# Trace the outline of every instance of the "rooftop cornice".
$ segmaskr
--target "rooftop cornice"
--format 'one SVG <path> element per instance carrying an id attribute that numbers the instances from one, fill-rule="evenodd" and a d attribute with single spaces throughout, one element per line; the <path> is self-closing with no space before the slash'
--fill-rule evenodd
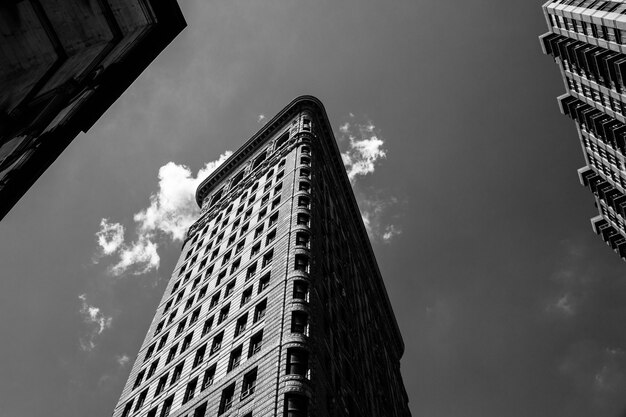
<path id="1" fill-rule="evenodd" d="M 268 122 L 217 169 L 212 173 L 198 186 L 195 196 L 197 205 L 201 207 L 204 199 L 209 193 L 212 188 L 221 180 L 225 178 L 233 172 L 247 156 L 254 152 L 279 130 L 284 126 L 285 122 L 304 108 L 308 108 L 316 113 L 323 115 L 321 119 L 328 123 L 328 119 L 323 105 L 320 100 L 313 96 L 309 95 L 304 95 L 296 98 Z"/>

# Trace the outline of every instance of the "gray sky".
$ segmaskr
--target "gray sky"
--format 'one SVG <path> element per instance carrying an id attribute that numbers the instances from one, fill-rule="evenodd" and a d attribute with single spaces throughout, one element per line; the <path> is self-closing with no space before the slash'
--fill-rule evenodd
<path id="1" fill-rule="evenodd" d="M 89 131 L 77 138 L 0 224 L 0 336 L 0 417 L 110 416 L 133 361 L 181 247 L 171 231 L 132 220 L 137 212 L 149 216 L 150 196 L 167 188 L 157 177 L 162 166 L 188 166 L 192 174 L 183 182 L 189 187 L 204 164 L 239 146 L 260 128 L 259 114 L 270 118 L 298 94 L 314 94 L 324 102 L 343 151 L 350 149 L 350 140 L 339 130 L 347 121 L 356 140 L 382 140 L 373 174 L 355 177 L 354 187 L 371 224 L 375 251 L 407 347 L 401 366 L 414 417 L 622 416 L 626 409 L 626 288 L 625 265 L 591 230 L 589 219 L 595 212 L 590 192 L 579 185 L 576 170 L 584 163 L 573 123 L 559 113 L 555 97 L 565 90 L 552 59 L 541 54 L 537 36 L 546 31 L 539 1 L 466 0 L 462 2 L 337 0 L 303 1 L 229 1 L 183 0 L 181 5 L 189 26 Z M 120 264 L 120 248 L 129 251 L 143 238 L 158 246 L 159 267 L 138 275 L 137 265 L 115 276 L 110 268 Z M 125 242 L 106 255 L 95 239 L 103 218 L 125 228 Z"/>

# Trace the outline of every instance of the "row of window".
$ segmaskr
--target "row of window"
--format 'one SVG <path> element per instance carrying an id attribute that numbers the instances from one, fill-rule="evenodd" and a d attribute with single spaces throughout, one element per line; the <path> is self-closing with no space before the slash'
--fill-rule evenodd
<path id="1" fill-rule="evenodd" d="M 617 13 L 626 14 L 626 4 L 621 2 L 602 0 L 557 0 L 552 3 L 555 4 L 562 4 L 568 6 L 579 7 L 593 10 L 604 11 L 608 13 L 612 12 Z"/>
<path id="2" fill-rule="evenodd" d="M 626 114 L 626 104 L 608 94 L 604 94 L 598 90 L 590 87 L 568 77 L 567 80 L 568 86 L 570 90 L 576 92 L 576 93 L 596 102 L 601 105 L 623 116 Z"/>

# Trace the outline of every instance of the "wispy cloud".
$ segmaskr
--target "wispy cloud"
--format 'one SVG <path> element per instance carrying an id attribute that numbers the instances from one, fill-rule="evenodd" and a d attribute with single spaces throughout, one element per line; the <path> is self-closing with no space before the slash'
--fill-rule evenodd
<path id="1" fill-rule="evenodd" d="M 355 183 L 358 178 L 373 173 L 379 160 L 385 158 L 387 154 L 384 148 L 384 141 L 377 131 L 375 125 L 370 121 L 363 123 L 351 122 L 346 122 L 339 127 L 341 141 L 347 140 L 348 146 L 347 148 L 341 155 L 351 183 Z"/>
<path id="2" fill-rule="evenodd" d="M 78 296 L 81 303 L 79 311 L 80 315 L 83 317 L 83 321 L 88 324 L 89 328 L 88 334 L 80 339 L 80 345 L 82 350 L 87 351 L 93 350 L 96 346 L 95 339 L 107 329 L 111 327 L 112 322 L 112 318 L 103 314 L 99 308 L 89 304 L 86 298 L 86 294 L 82 294 Z"/>
<path id="3" fill-rule="evenodd" d="M 116 356 L 116 360 L 118 364 L 120 367 L 124 367 L 129 364 L 130 360 L 130 358 L 128 355 L 124 354 L 122 355 L 120 355 Z"/>
<path id="4" fill-rule="evenodd" d="M 373 184 L 364 189 L 359 179 L 375 173 L 377 167 L 383 159 L 387 158 L 387 151 L 384 146 L 385 142 L 375 124 L 369 119 L 363 119 L 349 112 L 349 119 L 339 125 L 339 145 L 342 149 L 341 156 L 358 202 L 364 224 L 369 235 L 372 240 L 388 243 L 403 232 L 401 228 L 389 220 L 397 217 L 397 205 L 398 201 L 395 197 L 385 196 L 381 188 Z"/>
<path id="5" fill-rule="evenodd" d="M 262 114 L 259 114 L 257 118 L 257 123 L 265 123 L 266 119 L 266 116 Z"/>
<path id="6" fill-rule="evenodd" d="M 158 240 L 163 239 L 175 241 L 182 241 L 188 228 L 197 218 L 200 211 L 195 202 L 195 193 L 197 186 L 231 155 L 232 151 L 227 151 L 216 160 L 208 163 L 194 176 L 187 166 L 169 162 L 158 170 L 158 191 L 150 196 L 150 203 L 148 207 L 140 211 L 133 216 L 137 237 L 135 241 L 126 243 L 124 239 L 124 226 L 119 223 L 111 223 L 105 218 L 100 221 L 100 229 L 96 234 L 96 239 L 100 249 L 99 257 L 117 255 L 119 259 L 109 270 L 112 275 L 119 276 L 127 272 L 137 276 L 159 268 L 160 260 L 158 252 Z"/>

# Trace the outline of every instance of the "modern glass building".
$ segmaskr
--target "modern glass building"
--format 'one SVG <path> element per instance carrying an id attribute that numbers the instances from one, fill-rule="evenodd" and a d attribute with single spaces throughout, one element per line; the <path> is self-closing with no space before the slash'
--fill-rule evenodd
<path id="1" fill-rule="evenodd" d="M 585 166 L 578 170 L 581 183 L 592 191 L 599 214 L 591 220 L 593 229 L 621 258 L 626 259 L 626 80 L 626 3 L 622 1 L 580 0 L 558 0 L 545 3 L 543 9 L 550 32 L 539 37 L 544 53 L 552 56 L 560 69 L 564 82 L 566 93 L 558 98 L 561 111 L 575 121 L 585 160 Z"/>
<path id="2" fill-rule="evenodd" d="M 400 359 L 405 348 L 323 105 L 315 97 L 303 96 L 292 101 L 197 188 L 196 199 L 203 213 L 190 228 L 178 262 L 113 415 L 117 417 L 214 416 L 381 416 L 410 417 L 407 396 L 400 373 Z"/>

